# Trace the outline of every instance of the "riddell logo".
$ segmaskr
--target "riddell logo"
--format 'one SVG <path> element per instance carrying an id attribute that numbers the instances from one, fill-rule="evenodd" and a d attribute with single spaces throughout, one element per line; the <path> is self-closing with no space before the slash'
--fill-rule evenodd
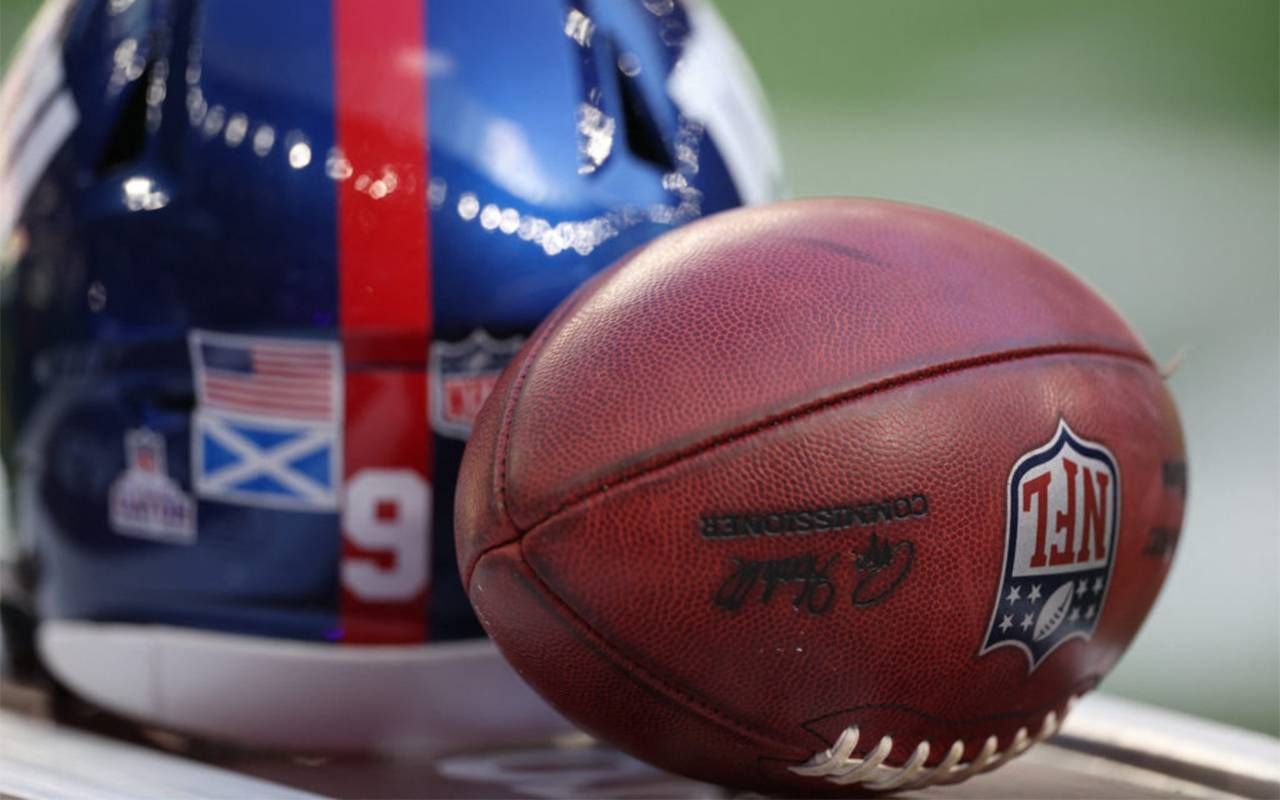
<path id="1" fill-rule="evenodd" d="M 1008 482 L 1006 543 L 1002 577 L 981 655 L 1004 645 L 1020 648 L 1027 656 L 1032 671 L 1056 648 L 1071 638 L 1090 638 L 1101 615 L 1113 561 L 1119 515 L 1119 475 L 1113 455 L 1101 444 L 1077 436 L 1063 419 L 1049 443 L 1023 455 L 1013 467 Z"/>

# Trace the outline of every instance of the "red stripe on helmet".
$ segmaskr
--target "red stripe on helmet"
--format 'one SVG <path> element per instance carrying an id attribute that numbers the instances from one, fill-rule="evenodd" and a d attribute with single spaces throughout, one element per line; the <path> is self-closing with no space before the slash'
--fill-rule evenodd
<path id="1" fill-rule="evenodd" d="M 427 418 L 426 362 L 432 324 L 429 217 L 425 194 L 428 178 L 425 4 L 418 0 L 334 0 L 334 34 L 337 150 L 325 165 L 338 187 L 339 316 L 345 366 L 344 489 L 341 501 L 341 640 L 352 643 L 406 643 L 426 640 L 430 575 L 432 444 Z"/>

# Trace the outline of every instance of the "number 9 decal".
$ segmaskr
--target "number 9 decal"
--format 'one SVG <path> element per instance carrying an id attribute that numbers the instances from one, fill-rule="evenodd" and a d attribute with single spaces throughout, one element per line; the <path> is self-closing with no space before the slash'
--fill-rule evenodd
<path id="1" fill-rule="evenodd" d="M 416 471 L 408 469 L 363 469 L 346 483 L 341 521 L 344 537 L 362 549 L 391 554 L 391 565 L 386 567 L 382 560 L 369 556 L 350 555 L 342 561 L 341 574 L 343 587 L 362 600 L 387 602 L 411 599 L 425 588 L 429 571 L 429 548 L 431 503 L 430 486 Z"/>

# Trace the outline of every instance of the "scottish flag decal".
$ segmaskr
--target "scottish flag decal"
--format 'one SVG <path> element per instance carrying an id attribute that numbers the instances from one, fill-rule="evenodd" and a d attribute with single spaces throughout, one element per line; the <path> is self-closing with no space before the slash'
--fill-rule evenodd
<path id="1" fill-rule="evenodd" d="M 1102 444 L 1083 439 L 1062 420 L 1050 442 L 1023 455 L 1012 469 L 1008 483 L 1006 544 L 1002 576 L 985 640 L 979 656 L 1005 645 L 1023 650 L 1033 672 L 1056 647 L 1073 638 L 1090 638 L 1102 613 L 1113 562 L 1119 522 L 1119 473 L 1113 456 Z"/>
<path id="2" fill-rule="evenodd" d="M 341 465 L 342 366 L 338 345 L 333 341 L 276 339 L 193 331 L 190 340 L 198 403 L 192 425 L 192 459 L 195 490 L 201 498 L 237 504 L 306 511 L 336 511 Z"/>

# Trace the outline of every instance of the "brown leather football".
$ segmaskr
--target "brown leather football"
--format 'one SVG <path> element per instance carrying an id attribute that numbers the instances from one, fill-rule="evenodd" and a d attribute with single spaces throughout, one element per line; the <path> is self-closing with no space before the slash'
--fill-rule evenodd
<path id="1" fill-rule="evenodd" d="M 1050 258 L 997 231 L 942 212 L 879 200 L 804 200 L 724 213 L 667 235 L 588 282 L 550 317 L 511 364 L 479 417 L 461 469 L 456 521 L 461 572 L 483 625 L 521 675 L 583 728 L 658 766 L 715 783 L 776 792 L 875 791 L 953 781 L 999 764 L 1054 731 L 1074 698 L 1096 686 L 1134 637 L 1164 581 L 1181 521 L 1185 489 L 1184 448 L 1175 408 L 1149 355 L 1112 307 Z"/>

